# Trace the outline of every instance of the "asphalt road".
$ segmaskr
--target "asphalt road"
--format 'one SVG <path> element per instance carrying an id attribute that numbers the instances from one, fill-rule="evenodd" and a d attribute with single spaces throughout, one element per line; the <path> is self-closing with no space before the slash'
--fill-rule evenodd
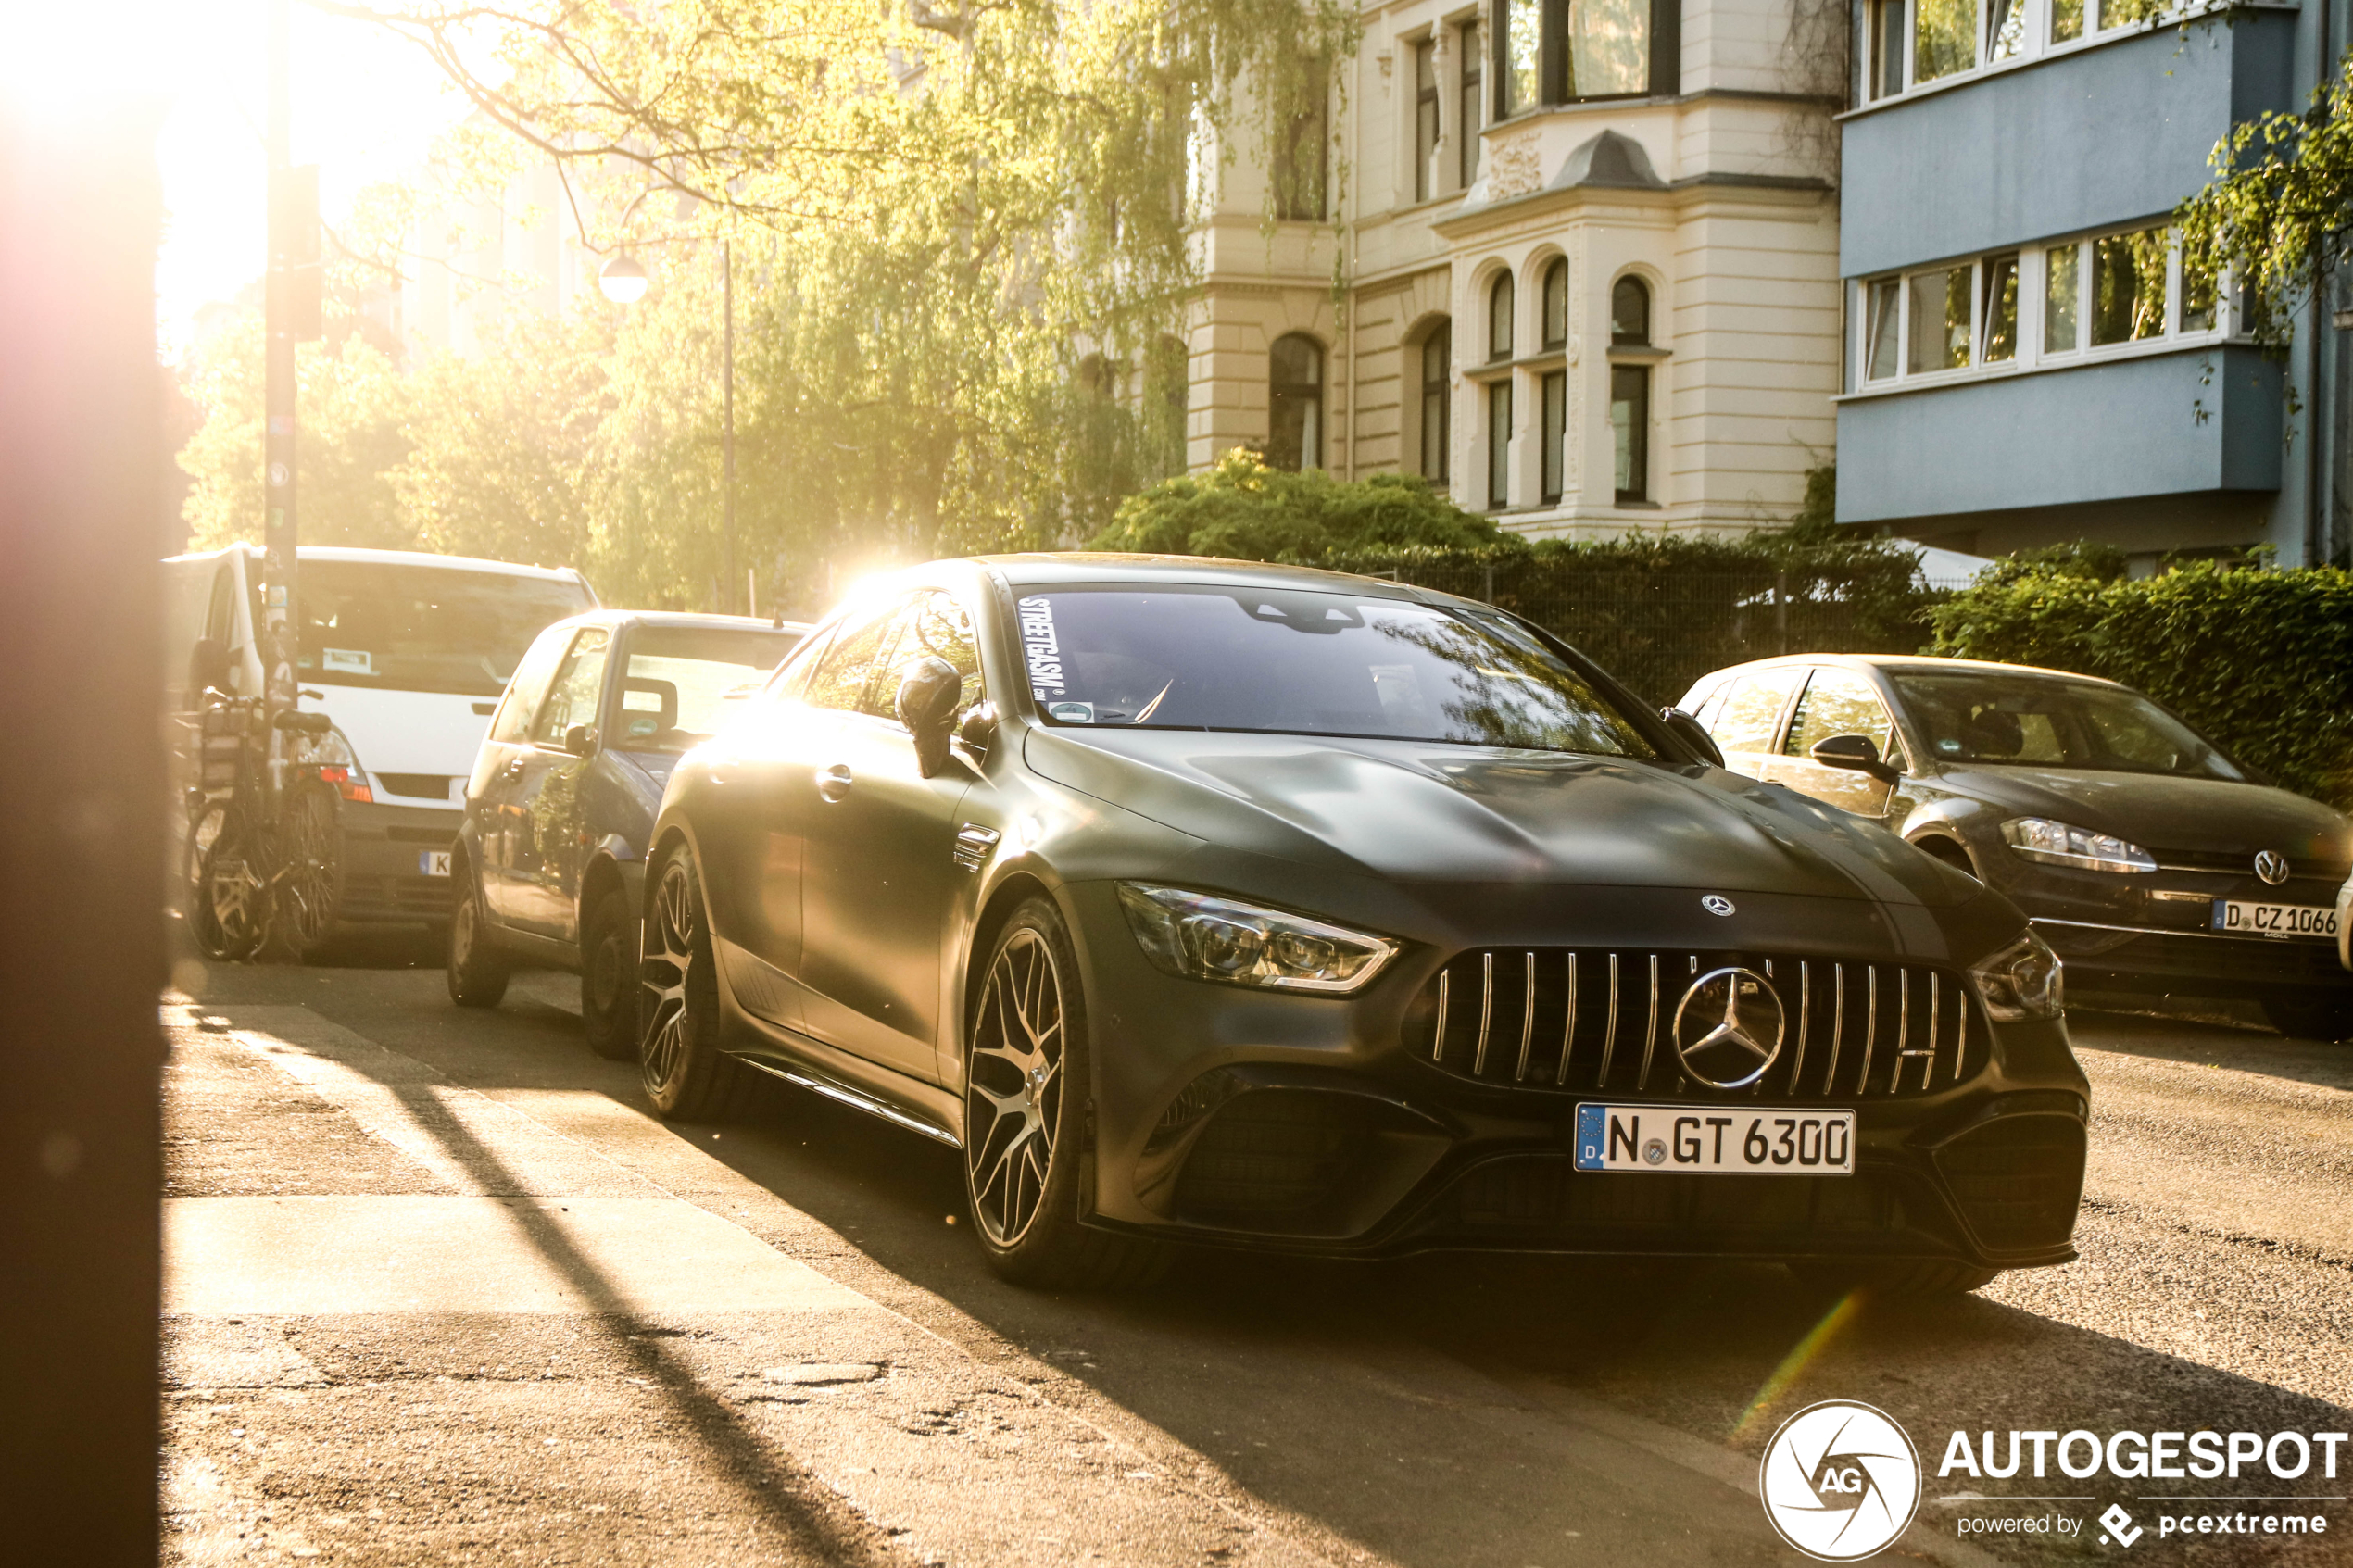
<path id="1" fill-rule="evenodd" d="M 1773 1267 L 1432 1258 L 1350 1266 L 1200 1256 L 1143 1295 L 1068 1298 L 1016 1291 L 987 1273 L 963 1229 L 954 1154 L 780 1085 L 744 1125 L 672 1129 L 648 1113 L 630 1069 L 586 1054 L 569 976 L 525 975 L 496 1012 L 452 1008 L 430 955 L 390 946 L 341 969 L 184 968 L 168 1003 L 166 1554 L 174 1562 L 673 1563 L 1393 1563 L 1414 1568 L 1792 1562 L 1755 1500 L 1756 1456 L 1784 1416 L 1823 1398 L 1874 1403 L 1907 1429 L 1930 1467 L 1918 1522 L 1888 1556 L 1960 1565 L 2004 1562 L 2353 1562 L 2353 1478 L 2172 1482 L 1938 1476 L 1952 1431 L 2353 1430 L 2353 1048 L 2294 1042 L 2246 1026 L 2078 1011 L 2072 1026 L 2095 1089 L 2092 1165 L 2075 1265 L 2007 1276 L 1970 1298 L 1917 1307 L 1824 1303 Z M 2321 1537 L 2158 1536 L 2166 1507 L 2323 1516 Z M 2071 1520 L 2075 1534 L 1962 1535 L 1963 1521 Z M 2134 1517 L 2133 1546 L 2107 1545 L 2095 1516 L 2114 1502 Z"/>

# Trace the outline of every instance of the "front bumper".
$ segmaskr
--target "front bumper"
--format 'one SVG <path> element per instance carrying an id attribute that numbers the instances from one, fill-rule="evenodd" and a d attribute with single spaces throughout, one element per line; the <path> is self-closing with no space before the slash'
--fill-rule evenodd
<path id="1" fill-rule="evenodd" d="M 427 874 L 422 857 L 453 848 L 463 815 L 459 809 L 345 801 L 339 813 L 343 834 L 343 877 L 340 920 L 352 924 L 438 923 L 452 917 L 451 876 Z"/>
<path id="2" fill-rule="evenodd" d="M 1413 950 L 1357 998 L 1268 994 L 1170 977 L 1145 960 L 1107 884 L 1066 886 L 1088 985 L 1095 1079 L 1091 1223 L 1215 1245 L 1355 1257 L 1445 1248 L 1778 1258 L 1862 1256 L 2018 1268 L 2067 1261 L 2082 1175 L 2087 1089 L 2059 1022 L 1994 1026 L 1944 986 L 1943 1032 L 1963 1018 L 1974 1042 L 1931 1087 L 1854 1062 L 1828 1094 L 1817 1068 L 1742 1092 L 1705 1091 L 1670 1070 L 1633 1087 L 1634 1026 L 1655 1017 L 1642 988 L 1628 985 L 1627 1058 L 1597 1091 L 1579 1054 L 1567 1086 L 1470 1076 L 1466 1047 L 1440 1064 L 1404 1042 L 1430 1038 L 1429 989 L 1449 954 L 1439 947 Z M 1577 1103 L 1606 1098 L 1609 1102 L 1751 1112 L 1849 1105 L 1858 1113 L 1855 1175 L 1597 1173 L 1573 1169 L 1570 1135 Z M 1494 1027 L 1516 1049 L 1523 1033 L 1515 1011 Z M 1589 1022 L 1567 1032 L 1590 1045 L 1597 1026 Z M 1813 1024 L 1818 1054 L 1828 1038 L 1820 1017 Z"/>

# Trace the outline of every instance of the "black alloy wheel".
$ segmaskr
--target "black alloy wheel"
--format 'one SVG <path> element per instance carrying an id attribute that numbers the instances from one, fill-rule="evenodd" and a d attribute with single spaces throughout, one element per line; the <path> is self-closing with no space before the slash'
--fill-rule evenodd
<path id="1" fill-rule="evenodd" d="M 494 1008 L 503 999 L 511 972 L 511 963 L 492 943 L 484 927 L 478 882 L 471 868 L 462 862 L 453 868 L 456 883 L 456 903 L 449 927 L 447 985 L 451 999 L 459 1007 Z"/>
<path id="2" fill-rule="evenodd" d="M 722 1050 L 716 970 L 703 895 L 690 851 L 681 844 L 665 854 L 655 879 L 655 893 L 642 935 L 637 1014 L 644 1030 L 638 1052 L 642 1083 L 657 1111 L 666 1119 L 690 1122 L 727 1120 L 744 1110 L 753 1085 L 752 1073 Z"/>
<path id="3" fill-rule="evenodd" d="M 204 819 L 191 841 L 191 910 L 193 934 L 206 956 L 219 961 L 236 961 L 251 957 L 263 939 L 266 884 L 254 869 L 250 833 L 242 811 L 230 806 Z"/>
<path id="4" fill-rule="evenodd" d="M 974 1007 L 966 1060 L 964 1162 L 971 1211 L 989 1262 L 1001 1275 L 1023 1285 L 1090 1288 L 1140 1285 L 1157 1277 L 1166 1263 L 1166 1250 L 1151 1243 L 1081 1226 L 1079 1166 L 1089 1081 L 1085 1012 L 1073 947 L 1058 911 L 1044 898 L 1020 906 L 998 935 Z"/>
<path id="5" fill-rule="evenodd" d="M 585 1035 L 590 1050 L 598 1057 L 614 1060 L 635 1060 L 638 1049 L 636 971 L 638 943 L 627 899 L 618 889 L 607 889 L 592 902 L 583 924 L 581 949 L 581 998 Z"/>

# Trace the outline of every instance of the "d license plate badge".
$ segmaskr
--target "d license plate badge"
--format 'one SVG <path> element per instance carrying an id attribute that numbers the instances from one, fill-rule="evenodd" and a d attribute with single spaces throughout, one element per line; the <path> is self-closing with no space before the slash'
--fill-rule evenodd
<path id="1" fill-rule="evenodd" d="M 451 874 L 451 852 L 447 850 L 441 851 L 419 851 L 419 872 L 423 876 L 447 877 Z"/>
<path id="2" fill-rule="evenodd" d="M 2242 901 L 2216 898 L 2212 904 L 2211 929 L 2218 934 L 2283 938 L 2334 939 L 2339 930 L 2339 917 L 2334 908 Z"/>
<path id="3" fill-rule="evenodd" d="M 1848 1175 L 1854 1174 L 1855 1111 L 1772 1108 L 1730 1108 L 1581 1103 L 1577 1107 L 1573 1164 L 1578 1171 L 1653 1173 L 1718 1173 Z"/>

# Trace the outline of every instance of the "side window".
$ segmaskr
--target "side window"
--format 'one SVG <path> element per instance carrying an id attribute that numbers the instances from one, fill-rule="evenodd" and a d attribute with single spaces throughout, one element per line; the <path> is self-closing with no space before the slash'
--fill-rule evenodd
<path id="1" fill-rule="evenodd" d="M 981 684 L 975 635 L 969 616 L 951 596 L 936 590 L 920 593 L 900 610 L 886 658 L 877 664 L 877 675 L 867 694 L 863 711 L 895 720 L 897 691 L 912 667 L 926 658 L 938 658 L 952 665 L 963 678 L 960 707 L 980 700 Z"/>
<path id="2" fill-rule="evenodd" d="M 877 608 L 861 620 L 842 625 L 810 678 L 802 699 L 811 707 L 857 711 L 887 640 L 885 636 L 895 629 L 894 605 Z"/>
<path id="3" fill-rule="evenodd" d="M 1837 735 L 1862 735 L 1873 741 L 1883 757 L 1889 752 L 1891 740 L 1889 715 L 1876 692 L 1865 679 L 1845 670 L 1825 669 L 1815 671 L 1793 717 L 1784 751 L 1787 756 L 1806 757 L 1816 744 Z"/>
<path id="4" fill-rule="evenodd" d="M 1723 752 L 1762 753 L 1772 750 L 1778 721 L 1790 693 L 1806 672 L 1802 667 L 1764 670 L 1740 678 L 1725 699 L 1722 708 L 1708 729 Z"/>
<path id="5" fill-rule="evenodd" d="M 831 638 L 825 635 L 815 635 L 804 640 L 780 666 L 767 686 L 764 696 L 770 701 L 799 701 L 805 699 L 812 677 L 823 660 Z"/>
<path id="6" fill-rule="evenodd" d="M 521 744 L 524 739 L 533 713 L 538 708 L 571 637 L 571 629 L 559 627 L 544 633 L 535 641 L 514 672 L 491 726 L 489 740 L 505 744 Z"/>
<path id="7" fill-rule="evenodd" d="M 610 646 L 610 633 L 600 627 L 581 629 L 530 730 L 531 739 L 537 744 L 560 747 L 567 730 L 573 725 L 595 725 L 598 721 L 598 707 Z"/>

